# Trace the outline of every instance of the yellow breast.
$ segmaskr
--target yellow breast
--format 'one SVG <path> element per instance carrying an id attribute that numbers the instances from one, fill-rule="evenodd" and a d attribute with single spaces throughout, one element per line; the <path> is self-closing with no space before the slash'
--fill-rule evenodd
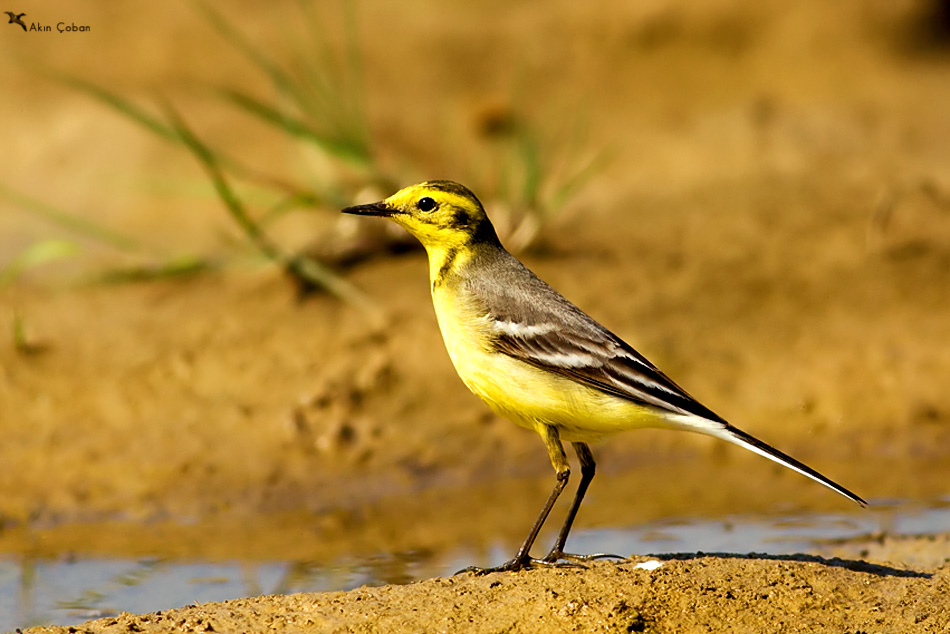
<path id="1" fill-rule="evenodd" d="M 432 288 L 434 307 L 447 350 L 459 376 L 468 388 L 482 399 L 497 413 L 526 428 L 537 430 L 543 425 L 552 425 L 558 428 L 564 441 L 590 442 L 614 433 L 639 427 L 665 426 L 663 419 L 652 410 L 637 405 L 631 401 L 606 394 L 557 374 L 545 371 L 492 349 L 492 319 L 484 305 L 463 290 L 444 285 Z"/>

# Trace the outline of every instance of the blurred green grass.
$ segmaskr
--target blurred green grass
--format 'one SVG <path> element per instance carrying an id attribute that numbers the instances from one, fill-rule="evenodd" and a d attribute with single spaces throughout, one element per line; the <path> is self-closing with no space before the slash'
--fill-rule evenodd
<path id="1" fill-rule="evenodd" d="M 223 107 L 264 124 L 284 143 L 306 156 L 320 155 L 318 171 L 299 178 L 254 169 L 240 156 L 220 150 L 187 122 L 188 116 L 163 99 L 147 107 L 82 77 L 49 70 L 40 71 L 58 83 L 87 96 L 150 133 L 181 148 L 197 160 L 223 206 L 251 248 L 285 270 L 301 291 L 325 290 L 347 303 L 370 309 L 373 301 L 343 278 L 340 270 L 380 254 L 396 253 L 417 246 L 400 233 L 360 224 L 355 234 L 319 236 L 318 247 L 294 253 L 268 235 L 271 225 L 290 213 L 333 213 L 369 194 L 384 196 L 409 183 L 406 178 L 427 171 L 410 152 L 401 152 L 403 168 L 391 171 L 379 161 L 379 141 L 373 134 L 366 108 L 365 71 L 359 36 L 358 4 L 343 1 L 330 6 L 307 0 L 297 0 L 293 6 L 300 29 L 280 29 L 292 50 L 289 59 L 279 60 L 206 2 L 195 0 L 194 9 L 230 48 L 239 53 L 251 70 L 266 78 L 269 98 L 250 93 L 246 87 L 211 86 Z M 477 143 L 465 157 L 454 156 L 450 176 L 465 183 L 480 195 L 509 247 L 516 252 L 532 248 L 543 229 L 603 166 L 607 153 L 590 153 L 585 146 L 585 126 L 572 124 L 555 128 L 521 114 L 519 107 L 508 107 L 476 121 Z M 0 185 L 0 195 L 27 213 L 41 217 L 71 234 L 130 254 L 149 254 L 149 263 L 105 270 L 94 279 L 108 282 L 134 282 L 198 273 L 228 264 L 199 254 L 171 254 L 145 245 L 114 230 Z M 78 257 L 83 251 L 80 241 L 37 241 L 0 269 L 0 284 L 8 284 L 25 272 L 55 259 Z M 342 27 L 330 32 L 329 11 L 338 11 Z M 255 205 L 248 201 L 248 191 L 254 191 Z"/>

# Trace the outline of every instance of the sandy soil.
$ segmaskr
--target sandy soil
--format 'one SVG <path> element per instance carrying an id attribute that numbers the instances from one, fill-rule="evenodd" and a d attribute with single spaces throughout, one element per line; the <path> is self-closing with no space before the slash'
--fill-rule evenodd
<path id="1" fill-rule="evenodd" d="M 368 101 L 383 161 L 409 182 L 439 176 L 466 181 L 481 168 L 465 162 L 485 114 L 513 108 L 558 127 L 553 111 L 589 120 L 588 146 L 609 149 L 612 160 L 543 232 L 539 247 L 523 256 L 540 275 L 633 344 L 716 411 L 874 501 L 941 499 L 950 480 L 950 347 L 950 48 L 933 2 L 703 3 L 552 3 L 546 10 L 502 3 L 490 10 L 367 1 L 359 5 Z M 0 333 L 12 333 L 15 314 L 24 324 L 28 347 L 0 339 L 0 546 L 6 552 L 135 554 L 161 547 L 179 554 L 318 558 L 373 547 L 438 552 L 459 544 L 518 543 L 551 485 L 550 469 L 537 438 L 491 415 L 456 379 L 438 338 L 420 253 L 373 261 L 348 275 L 380 304 L 393 328 L 380 329 L 353 308 L 320 295 L 301 302 L 286 279 L 233 247 L 236 235 L 190 159 L 73 92 L 38 78 L 26 61 L 79 73 L 135 98 L 168 94 L 209 139 L 269 168 L 304 175 L 316 166 L 206 95 L 207 84 L 259 82 L 194 14 L 137 1 L 85 10 L 75 17 L 96 27 L 86 34 L 0 38 L 5 94 L 0 100 L 0 183 L 122 230 L 164 253 L 199 252 L 229 263 L 214 274 L 135 285 L 75 284 L 73 272 L 154 261 L 148 249 L 125 255 L 88 243 L 83 259 L 35 270 L 0 291 Z M 149 629 L 385 631 L 458 630 L 617 631 L 947 631 L 948 573 L 944 538 L 924 541 L 925 561 L 912 558 L 909 537 L 886 536 L 831 559 L 684 555 L 648 572 L 630 562 L 514 575 L 466 576 L 336 594 L 261 598 L 95 622 L 78 630 Z M 578 523 L 595 527 L 675 515 L 841 509 L 842 501 L 791 473 L 706 439 L 644 431 L 595 448 L 602 470 Z M 71 235 L 0 198 L 0 266 L 35 240 Z M 335 210 L 275 228 L 289 248 L 302 247 L 335 221 Z M 246 1 L 241 20 L 256 40 L 283 51 L 282 30 Z M 290 539 L 278 529 L 288 517 L 311 517 L 317 529 Z M 50 15 L 76 15 L 72 3 L 50 3 Z"/>
<path id="2" fill-rule="evenodd" d="M 470 632 L 840 632 L 946 632 L 950 624 L 947 597 L 950 592 L 950 565 L 922 572 L 858 561 L 804 556 L 761 558 L 749 555 L 699 553 L 592 565 L 586 570 L 535 570 L 518 574 L 465 575 L 434 579 L 405 586 L 389 586 L 334 593 L 272 596 L 201 605 L 141 616 L 125 614 L 72 628 L 33 629 L 29 632 L 167 632 L 171 631 Z"/>

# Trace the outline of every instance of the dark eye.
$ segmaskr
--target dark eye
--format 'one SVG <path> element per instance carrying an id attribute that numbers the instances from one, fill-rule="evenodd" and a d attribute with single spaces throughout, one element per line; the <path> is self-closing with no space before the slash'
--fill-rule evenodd
<path id="1" fill-rule="evenodd" d="M 420 211 L 427 212 L 432 211 L 436 206 L 436 202 L 432 198 L 428 197 L 422 197 L 417 203 L 417 207 Z"/>

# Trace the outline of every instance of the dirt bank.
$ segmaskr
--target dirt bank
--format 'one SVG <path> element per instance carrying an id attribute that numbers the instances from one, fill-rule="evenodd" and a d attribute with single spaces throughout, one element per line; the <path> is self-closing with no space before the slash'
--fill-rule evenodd
<path id="1" fill-rule="evenodd" d="M 204 631 L 209 632 L 459 632 L 652 632 L 656 633 L 745 632 L 945 632 L 950 623 L 950 566 L 918 570 L 852 560 L 799 555 L 784 557 L 698 553 L 592 564 L 588 570 L 536 570 L 517 574 L 463 575 L 398 586 L 358 589 L 350 592 L 272 596 L 193 606 L 149 615 L 122 615 L 71 628 L 34 628 L 26 632 L 77 633 Z"/>

